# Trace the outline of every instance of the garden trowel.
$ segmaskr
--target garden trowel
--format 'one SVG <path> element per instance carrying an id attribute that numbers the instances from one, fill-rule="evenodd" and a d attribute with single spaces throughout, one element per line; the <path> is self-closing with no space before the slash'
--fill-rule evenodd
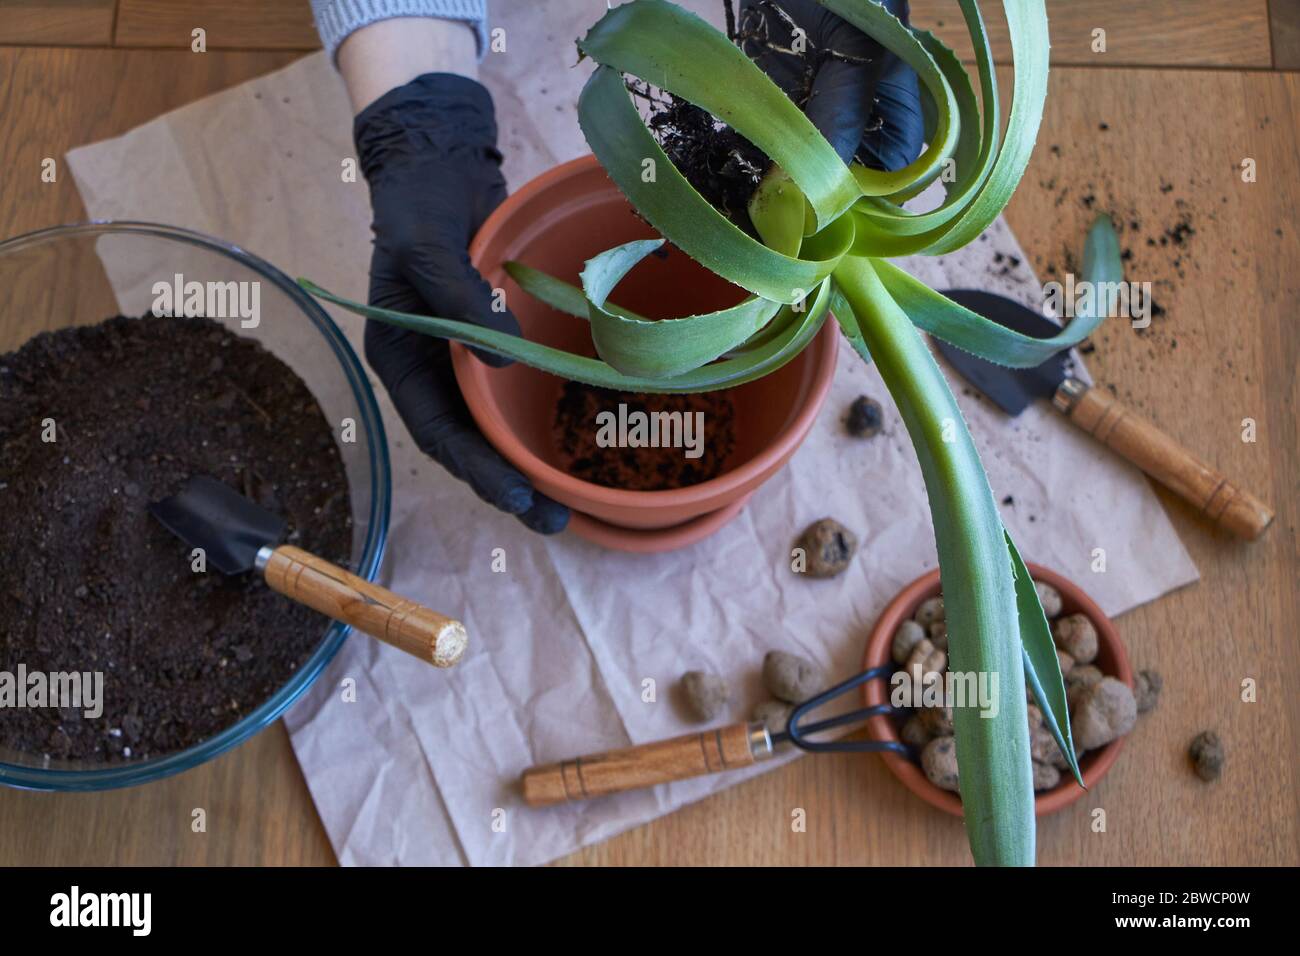
<path id="1" fill-rule="evenodd" d="M 1004 367 L 975 356 L 937 338 L 933 339 L 938 350 L 964 378 L 1008 414 L 1015 417 L 1035 399 L 1048 398 L 1070 421 L 1190 503 L 1211 520 L 1242 538 L 1256 539 L 1272 521 L 1273 512 L 1258 499 L 1238 487 L 1149 422 L 1122 404 L 1104 388 L 1093 388 L 1069 372 L 1073 359 L 1063 351 L 1036 368 L 1020 369 Z M 943 293 L 955 302 L 1003 326 L 1032 337 L 1049 338 L 1061 332 L 1060 327 L 1041 314 L 1006 297 L 977 290 L 954 290 Z"/>
<path id="2" fill-rule="evenodd" d="M 462 657 L 468 643 L 463 625 L 294 546 L 277 544 L 285 531 L 285 521 L 212 477 L 199 475 L 191 478 L 177 495 L 149 504 L 149 511 L 161 524 L 192 547 L 204 549 L 205 559 L 224 574 L 231 575 L 257 570 L 272 589 L 327 616 L 354 627 L 439 667 L 450 667 Z"/>

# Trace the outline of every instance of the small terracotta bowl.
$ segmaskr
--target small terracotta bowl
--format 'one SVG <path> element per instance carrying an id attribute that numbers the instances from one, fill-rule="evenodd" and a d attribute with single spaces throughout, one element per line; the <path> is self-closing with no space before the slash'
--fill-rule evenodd
<path id="1" fill-rule="evenodd" d="M 828 394 L 836 363 L 838 328 L 828 319 L 817 337 L 789 363 L 763 379 L 727 390 L 734 407 L 735 445 L 716 478 L 685 487 L 661 491 L 636 491 L 607 487 L 579 480 L 566 471 L 551 428 L 564 381 L 519 363 L 503 368 L 489 368 L 460 345 L 452 344 L 453 369 L 473 417 L 489 442 L 546 494 L 574 509 L 569 530 L 606 547 L 641 552 L 670 550 L 700 540 L 737 515 L 754 491 L 784 465 L 805 438 Z M 471 244 L 470 257 L 491 286 L 506 289 L 506 300 L 528 339 L 580 354 L 595 355 L 588 322 L 553 310 L 522 291 L 503 269 L 506 261 L 515 259 L 576 285 L 586 260 L 615 245 L 657 235 L 634 211 L 592 155 L 553 168 L 511 195 L 487 220 Z M 638 265 L 615 289 L 611 300 L 650 318 L 663 319 L 711 311 L 737 304 L 746 293 L 698 265 L 674 247 L 667 246 Z"/>
<path id="2" fill-rule="evenodd" d="M 1114 677 L 1133 687 L 1133 676 L 1127 654 L 1112 622 L 1080 587 L 1055 572 L 1034 564 L 1027 564 L 1032 578 L 1055 587 L 1062 597 L 1062 614 L 1083 613 L 1092 621 L 1098 635 L 1099 651 L 1094 663 L 1105 675 Z M 864 669 L 892 664 L 891 647 L 893 636 L 900 624 L 913 615 L 921 603 L 941 593 L 939 571 L 935 570 L 913 581 L 884 610 L 868 640 L 864 660 Z M 962 816 L 962 804 L 958 794 L 932 785 L 918 764 L 900 754 L 885 752 L 882 757 L 892 773 L 912 792 L 926 802 L 954 816 Z M 1119 755 L 1125 741 L 1123 737 L 1098 749 L 1086 752 L 1079 763 L 1086 784 L 1090 790 L 1105 776 Z M 1061 783 L 1051 790 L 1039 793 L 1035 799 L 1035 812 L 1040 816 L 1056 812 L 1077 801 L 1085 793 L 1072 778 L 1063 773 Z M 899 726 L 893 717 L 887 715 L 870 718 L 867 732 L 875 740 L 900 742 Z M 863 685 L 863 697 L 868 706 L 887 702 L 889 686 L 885 680 L 872 680 Z"/>

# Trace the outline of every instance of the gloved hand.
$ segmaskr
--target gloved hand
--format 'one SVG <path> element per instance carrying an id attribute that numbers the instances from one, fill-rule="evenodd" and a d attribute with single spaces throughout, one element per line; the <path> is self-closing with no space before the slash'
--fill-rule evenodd
<path id="1" fill-rule="evenodd" d="M 369 300 L 376 307 L 462 320 L 517 335 L 519 326 L 509 311 L 493 311 L 493 291 L 469 262 L 467 245 L 488 215 L 506 196 L 491 95 L 479 82 L 452 73 L 429 73 L 385 94 L 355 117 L 354 136 L 360 164 L 369 185 L 374 218 Z M 548 535 L 564 529 L 569 509 L 536 491 L 526 477 L 504 460 L 484 439 L 473 420 L 453 374 L 447 341 L 368 319 L 365 332 L 365 357 L 385 386 L 416 445 L 493 506 L 516 517 L 529 528 Z M 477 352 L 491 366 L 508 365 L 508 360 Z"/>
<path id="2" fill-rule="evenodd" d="M 736 29 L 744 39 L 742 49 L 798 103 L 808 93 L 805 113 L 846 162 L 855 157 L 869 167 L 888 170 L 902 169 L 920 154 L 925 139 L 918 78 L 912 69 L 865 34 L 813 0 L 741 0 Z M 805 57 L 773 50 L 772 46 L 791 50 L 796 25 L 806 36 Z M 906 23 L 909 13 L 907 0 L 884 0 L 883 6 Z M 827 50 L 839 55 L 824 57 L 808 85 L 809 64 Z"/>

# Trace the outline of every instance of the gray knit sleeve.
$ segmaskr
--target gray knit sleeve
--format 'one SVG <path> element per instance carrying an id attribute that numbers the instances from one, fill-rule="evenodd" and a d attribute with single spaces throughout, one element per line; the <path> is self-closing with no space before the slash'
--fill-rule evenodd
<path id="1" fill-rule="evenodd" d="M 427 17 L 465 21 L 476 31 L 480 58 L 487 49 L 487 0 L 311 0 L 316 27 L 322 42 L 332 60 L 338 47 L 349 34 L 362 27 L 378 21 L 398 17 Z"/>

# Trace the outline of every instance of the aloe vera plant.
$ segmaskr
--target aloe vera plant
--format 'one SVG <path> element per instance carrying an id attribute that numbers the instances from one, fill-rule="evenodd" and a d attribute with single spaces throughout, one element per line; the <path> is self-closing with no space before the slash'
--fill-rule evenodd
<path id="1" fill-rule="evenodd" d="M 908 63 L 920 76 L 929 145 L 913 163 L 895 172 L 845 164 L 795 104 L 722 33 L 666 0 L 633 0 L 604 14 L 578 46 L 597 66 L 579 99 L 580 124 L 595 155 L 638 211 L 667 239 L 709 269 L 751 293 L 742 303 L 719 312 L 649 322 L 614 304 L 618 281 L 665 240 L 635 241 L 609 250 L 587 262 L 579 288 L 514 262 L 507 267 L 519 286 L 557 309 L 588 320 L 599 359 L 579 356 L 459 321 L 391 312 L 342 299 L 303 279 L 312 293 L 366 316 L 476 346 L 572 380 L 631 392 L 693 392 L 732 386 L 759 378 L 788 362 L 815 336 L 830 313 L 863 360 L 875 362 L 914 443 L 932 510 L 948 626 L 951 668 L 956 672 L 997 674 L 1002 697 L 995 716 L 985 716 L 972 706 L 954 710 L 960 786 L 970 847 L 979 864 L 1028 865 L 1035 861 L 1034 795 L 1025 696 L 1018 690 L 1027 680 L 1080 785 L 1058 660 L 1033 583 L 1003 525 L 981 463 L 954 398 L 918 329 L 1005 366 L 1031 367 L 1089 335 L 1104 313 L 1081 315 L 1052 340 L 1033 339 L 1010 331 L 948 300 L 888 261 L 892 257 L 950 252 L 977 237 L 1004 208 L 1029 162 L 1046 94 L 1049 44 L 1044 0 L 1004 0 L 1016 76 L 1004 135 L 988 35 L 977 0 L 957 0 L 974 45 L 979 93 L 954 53 L 931 33 L 907 27 L 873 0 L 818 0 Z M 773 162 L 750 202 L 750 216 L 761 242 L 736 226 L 693 189 L 649 132 L 624 82 L 627 73 L 709 111 L 761 149 Z M 1096 228 L 1086 251 L 1085 272 L 1112 261 L 1108 228 Z M 938 180 L 946 199 L 930 212 L 913 212 L 902 205 Z"/>

